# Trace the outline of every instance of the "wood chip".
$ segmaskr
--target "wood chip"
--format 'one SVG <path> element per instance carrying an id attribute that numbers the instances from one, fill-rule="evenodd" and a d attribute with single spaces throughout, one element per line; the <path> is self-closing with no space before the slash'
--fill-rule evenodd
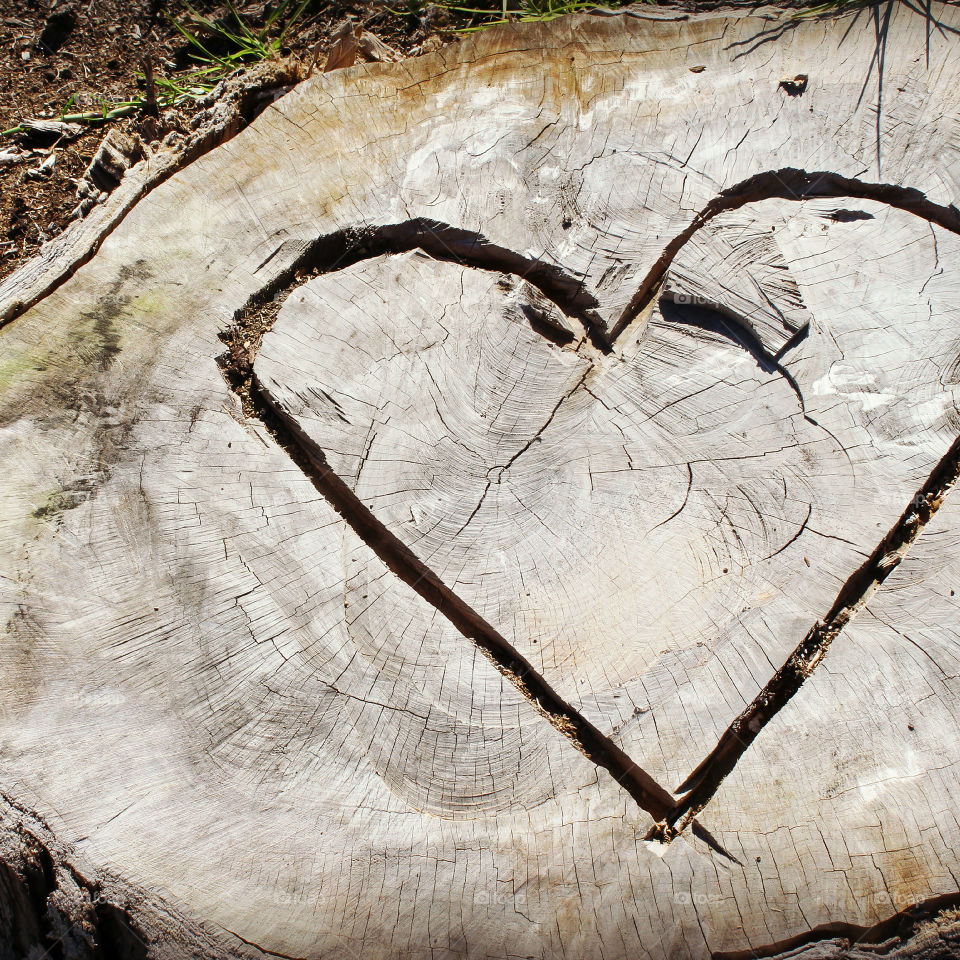
<path id="1" fill-rule="evenodd" d="M 43 140 L 59 140 L 63 141 L 75 139 L 85 131 L 81 125 L 60 120 L 38 118 L 22 119 L 19 124 L 25 129 L 28 138 Z"/>
<path id="2" fill-rule="evenodd" d="M 330 37 L 335 41 L 328 54 L 324 72 L 352 66 L 360 59 L 370 62 L 397 62 L 401 55 L 393 48 L 384 43 L 371 32 L 363 30 L 362 26 L 346 19 L 334 32 Z"/>
<path id="3" fill-rule="evenodd" d="M 328 54 L 324 72 L 329 72 L 333 70 L 352 66 L 356 62 L 359 51 L 359 40 L 363 33 L 362 28 L 351 20 L 346 20 L 332 33 L 331 38 L 334 42 Z"/>
<path id="4" fill-rule="evenodd" d="M 115 128 L 107 133 L 84 174 L 83 180 L 98 191 L 109 193 L 119 184 L 128 169 L 143 156 L 143 148 L 139 140 L 124 134 Z M 78 189 L 78 196 L 82 196 L 83 186 Z"/>
<path id="5" fill-rule="evenodd" d="M 373 34 L 368 31 L 364 31 L 359 38 L 359 52 L 368 62 L 395 62 L 400 60 L 400 54 L 394 49 L 381 41 Z"/>

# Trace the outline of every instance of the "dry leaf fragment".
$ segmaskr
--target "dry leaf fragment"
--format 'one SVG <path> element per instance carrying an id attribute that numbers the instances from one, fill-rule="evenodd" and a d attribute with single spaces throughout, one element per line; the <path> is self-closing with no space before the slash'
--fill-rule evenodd
<path id="1" fill-rule="evenodd" d="M 359 38 L 359 50 L 364 59 L 370 62 L 396 62 L 400 60 L 400 56 L 398 52 L 380 40 L 373 34 L 367 31 L 363 31 Z"/>
<path id="2" fill-rule="evenodd" d="M 361 26 L 348 19 L 341 24 L 330 37 L 334 42 L 328 54 L 324 72 L 351 66 L 356 62 L 359 50 L 359 41 L 363 32 Z"/>
<path id="3" fill-rule="evenodd" d="M 395 62 L 400 60 L 400 54 L 368 31 L 363 30 L 362 25 L 354 24 L 352 20 L 347 20 L 337 28 L 331 36 L 334 43 L 329 52 L 324 72 L 354 65 L 359 57 L 368 62 Z"/>

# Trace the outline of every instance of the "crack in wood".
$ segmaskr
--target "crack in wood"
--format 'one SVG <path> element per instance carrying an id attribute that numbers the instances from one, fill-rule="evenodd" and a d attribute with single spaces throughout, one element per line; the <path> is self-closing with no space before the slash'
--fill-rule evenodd
<path id="1" fill-rule="evenodd" d="M 585 337 L 608 353 L 614 343 L 603 343 L 596 300 L 576 279 L 556 268 L 487 242 L 482 235 L 418 217 L 402 223 L 346 229 L 318 238 L 235 315 L 233 327 L 221 337 L 229 344 L 251 344 L 241 352 L 233 348 L 218 358 L 228 383 L 241 400 L 245 414 L 260 419 L 278 443 L 381 561 L 479 647 L 532 704 L 591 761 L 605 769 L 657 823 L 646 839 L 668 843 L 690 826 L 695 835 L 723 856 L 737 862 L 695 819 L 768 721 L 790 701 L 823 658 L 831 642 L 899 564 L 960 474 L 960 436 L 956 439 L 899 519 L 865 562 L 847 581 L 823 621 L 818 622 L 746 710 L 735 719 L 714 748 L 672 796 L 621 748 L 570 705 L 500 632 L 454 592 L 372 513 L 328 463 L 324 453 L 257 379 L 252 367 L 261 338 L 274 321 L 253 330 L 244 326 L 252 308 L 272 298 L 278 303 L 308 275 L 337 271 L 368 258 L 418 249 L 434 259 L 459 263 L 473 268 L 514 274 L 533 284 L 566 315 L 582 323 Z M 898 207 L 918 212 L 933 206 L 918 190 L 869 184 L 863 194 L 879 200 L 879 191 L 891 191 Z M 738 206 L 770 194 L 769 175 L 761 175 L 728 192 Z M 805 199 L 841 187 L 813 182 L 818 175 L 796 172 L 807 194 L 793 199 Z M 960 213 L 950 207 L 952 213 L 928 217 L 960 234 Z"/>
<path id="2" fill-rule="evenodd" d="M 520 268 L 519 276 L 536 286 L 568 316 L 582 320 L 588 338 L 593 320 L 587 314 L 596 302 L 580 283 L 557 269 L 487 243 L 480 235 L 431 221 L 416 220 L 382 227 L 340 231 L 317 239 L 235 316 L 232 328 L 220 336 L 231 348 L 217 359 L 228 384 L 240 399 L 245 415 L 258 418 L 278 443 L 372 552 L 396 575 L 478 647 L 548 721 L 594 764 L 607 770 L 615 780 L 656 821 L 663 822 L 677 801 L 610 738 L 572 707 L 503 635 L 442 581 L 425 563 L 378 519 L 328 463 L 323 452 L 257 379 L 253 365 L 262 338 L 276 318 L 276 309 L 267 323 L 249 329 L 250 310 L 272 298 L 278 304 L 310 273 L 332 272 L 372 257 L 418 249 L 435 259 L 450 260 L 475 268 L 511 273 Z M 534 442 L 535 437 L 503 467 L 507 469 Z"/>
<path id="3" fill-rule="evenodd" d="M 804 397 L 796 378 L 781 362 L 786 353 L 809 335 L 809 323 L 805 325 L 791 337 L 775 355 L 769 354 L 757 336 L 746 324 L 730 315 L 710 306 L 692 306 L 667 300 L 661 302 L 661 314 L 665 321 L 693 326 L 718 335 L 722 335 L 749 354 L 764 373 L 775 373 L 782 377 L 797 399 L 802 419 L 823 432 L 839 447 L 853 470 L 848 451 L 835 434 L 808 413 Z"/>
<path id="4" fill-rule="evenodd" d="M 932 897 L 917 903 L 870 927 L 842 921 L 820 924 L 801 934 L 758 947 L 744 950 L 713 952 L 711 956 L 712 960 L 762 960 L 788 953 L 808 945 L 827 940 L 844 940 L 851 944 L 880 945 L 894 939 L 902 942 L 912 936 L 920 924 L 933 918 L 943 911 L 960 907 L 960 892 Z"/>
<path id="5" fill-rule="evenodd" d="M 467 638 L 474 642 L 531 703 L 591 761 L 607 770 L 622 787 L 657 821 L 663 820 L 675 805 L 673 798 L 608 737 L 564 700 L 507 639 L 452 590 L 370 511 L 341 477 L 331 469 L 321 449 L 315 444 L 253 375 L 250 396 L 261 419 L 278 442 L 357 535 L 392 572 L 429 603 Z"/>
<path id="6" fill-rule="evenodd" d="M 688 481 L 683 499 L 679 507 L 674 511 L 664 520 L 655 525 L 652 529 L 657 529 L 666 525 L 682 513 L 687 505 L 693 485 L 694 476 L 693 475 L 692 465 L 687 463 Z"/>
<path id="7" fill-rule="evenodd" d="M 775 356 L 769 354 L 755 333 L 742 321 L 710 305 L 690 305 L 672 300 L 662 300 L 660 313 L 665 321 L 695 327 L 726 338 L 752 356 L 760 370 L 766 373 L 776 373 L 783 377 L 797 397 L 806 419 L 804 399 L 796 381 L 779 361 L 789 349 L 800 342 L 808 335 L 809 325 L 804 325 Z"/>
<path id="8" fill-rule="evenodd" d="M 457 530 L 457 536 L 466 529 L 482 507 L 493 483 L 500 484 L 504 475 L 530 448 L 542 435 L 553 421 L 561 406 L 579 389 L 584 386 L 585 381 L 594 368 L 594 364 L 591 362 L 575 385 L 563 394 L 555 405 L 543 424 L 536 431 L 508 460 L 505 464 L 496 464 L 487 470 L 487 478 L 484 489 L 477 503 L 462 526 Z"/>
<path id="9" fill-rule="evenodd" d="M 226 932 L 247 946 L 251 947 L 260 953 L 267 956 L 280 958 L 280 960 L 309 960 L 309 958 L 290 954 L 283 953 L 271 950 L 252 940 L 246 938 L 234 931 L 228 928 L 224 928 Z"/>

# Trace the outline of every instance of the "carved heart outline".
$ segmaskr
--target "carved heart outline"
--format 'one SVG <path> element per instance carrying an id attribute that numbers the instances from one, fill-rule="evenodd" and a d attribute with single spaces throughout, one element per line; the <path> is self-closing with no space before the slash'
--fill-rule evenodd
<path id="1" fill-rule="evenodd" d="M 884 581 L 902 560 L 960 473 L 960 436 L 955 439 L 906 508 L 862 566 L 849 575 L 830 610 L 811 629 L 747 707 L 729 725 L 714 747 L 672 794 L 664 788 L 610 738 L 572 707 L 499 631 L 451 589 L 369 509 L 328 462 L 323 451 L 258 379 L 252 358 L 260 347 L 259 339 L 244 358 L 231 349 L 218 359 L 232 388 L 249 392 L 253 411 L 373 553 L 401 579 L 495 661 L 496 665 L 551 722 L 598 766 L 602 766 L 657 823 L 647 838 L 668 842 L 687 828 L 731 860 L 696 819 L 763 728 L 792 698 L 823 659 L 827 649 L 866 600 L 865 595 Z M 672 263 L 692 237 L 719 214 L 770 198 L 801 202 L 818 197 L 873 200 L 905 211 L 960 236 L 960 210 L 935 203 L 917 189 L 844 177 L 832 172 L 784 168 L 754 175 L 716 195 L 664 248 L 620 316 L 612 324 L 604 321 L 597 298 L 577 279 L 560 268 L 493 244 L 477 233 L 420 218 L 402 223 L 357 227 L 321 237 L 305 248 L 257 299 L 291 292 L 306 273 L 331 273 L 372 257 L 419 250 L 433 259 L 514 275 L 540 290 L 569 319 L 577 323 L 584 339 L 600 354 L 612 353 L 627 327 L 645 316 L 662 292 Z M 579 330 L 546 322 L 546 314 L 527 316 L 537 333 L 564 347 L 577 340 Z M 240 322 L 222 338 L 230 345 L 245 336 Z M 784 350 L 770 360 L 778 364 Z"/>

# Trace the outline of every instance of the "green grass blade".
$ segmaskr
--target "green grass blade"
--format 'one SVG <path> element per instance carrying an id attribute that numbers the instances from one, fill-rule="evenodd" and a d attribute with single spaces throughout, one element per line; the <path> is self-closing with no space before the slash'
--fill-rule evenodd
<path id="1" fill-rule="evenodd" d="M 210 52 L 200 41 L 196 36 L 191 33 L 177 21 L 170 17 L 171 22 L 175 27 L 187 40 L 192 45 L 202 52 L 202 58 L 194 55 L 195 59 L 201 59 L 205 62 L 214 62 L 226 66 L 225 62 L 219 57 Z"/>
<path id="2" fill-rule="evenodd" d="M 278 38 L 278 49 L 283 46 L 283 41 L 292 25 L 298 20 L 307 6 L 310 0 L 302 0 L 292 15 L 287 19 L 282 28 Z"/>
<path id="3" fill-rule="evenodd" d="M 290 0 L 282 0 L 268 17 L 265 22 L 265 29 L 271 27 L 274 23 L 278 21 L 289 4 Z"/>
<path id="4" fill-rule="evenodd" d="M 261 39 L 252 32 L 243 20 L 237 10 L 232 0 L 227 0 L 227 6 L 230 13 L 240 29 L 241 33 L 247 42 L 257 44 Z M 230 36 L 224 28 L 220 28 L 225 36 Z"/>

